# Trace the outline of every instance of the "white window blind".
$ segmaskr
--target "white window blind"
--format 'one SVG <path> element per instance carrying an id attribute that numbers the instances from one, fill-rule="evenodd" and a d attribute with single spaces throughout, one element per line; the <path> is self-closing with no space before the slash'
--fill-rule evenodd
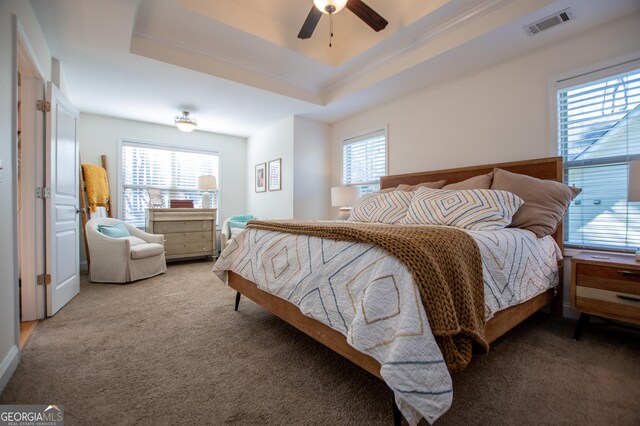
<path id="1" fill-rule="evenodd" d="M 385 130 L 379 130 L 368 134 L 353 138 L 344 141 L 343 150 L 343 184 L 346 186 L 362 186 L 362 193 L 374 191 L 379 189 L 379 181 L 380 177 L 386 175 L 386 134 Z"/>
<path id="2" fill-rule="evenodd" d="M 573 201 L 568 210 L 568 219 L 565 224 L 565 245 L 583 248 L 604 248 L 624 250 L 640 246 L 640 203 L 627 202 L 629 161 L 640 158 L 640 68 L 631 71 L 572 86 L 570 80 L 557 92 L 558 112 L 559 150 L 563 158 L 566 182 L 582 189 L 582 193 Z"/>
<path id="3" fill-rule="evenodd" d="M 121 195 L 120 200 L 122 220 L 132 224 L 139 228 L 145 228 L 145 212 L 149 205 L 149 189 L 157 189 L 161 191 L 163 202 L 163 207 L 169 207 L 169 199 L 186 199 L 193 200 L 196 207 L 201 207 L 202 192 L 196 189 L 198 175 L 214 175 L 219 185 L 219 158 L 216 152 L 182 149 L 157 145 L 123 141 L 121 147 L 121 180 Z M 213 209 L 218 207 L 217 191 L 212 191 Z"/>

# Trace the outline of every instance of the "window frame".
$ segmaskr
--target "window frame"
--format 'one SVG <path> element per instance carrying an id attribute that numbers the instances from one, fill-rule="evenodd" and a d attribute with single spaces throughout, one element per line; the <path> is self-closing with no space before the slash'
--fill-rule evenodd
<path id="1" fill-rule="evenodd" d="M 608 78 L 635 70 L 640 69 L 640 51 L 627 55 L 555 76 L 549 80 L 549 91 L 550 139 L 551 143 L 550 149 L 554 155 L 562 157 L 563 171 L 563 181 L 566 180 L 565 160 L 561 152 L 562 142 L 560 135 L 560 124 L 558 114 L 559 103 L 558 95 L 561 90 Z M 633 248 L 619 248 L 608 246 L 578 245 L 567 242 L 568 227 L 564 226 L 564 233 L 565 254 L 576 254 L 583 250 L 609 252 L 622 252 L 626 253 L 633 252 Z M 629 161 L 640 156 L 635 154 L 608 158 L 601 160 L 590 160 L 589 165 L 620 163 L 620 160 Z M 565 223 L 568 216 L 568 209 L 564 216 Z"/>
<path id="2" fill-rule="evenodd" d="M 163 149 L 173 151 L 178 151 L 190 153 L 200 153 L 210 155 L 216 155 L 218 159 L 217 190 L 217 210 L 218 216 L 221 209 L 222 191 L 223 182 L 222 184 L 221 165 L 222 157 L 219 151 L 214 149 L 208 149 L 190 145 L 176 145 L 171 143 L 133 138 L 121 137 L 117 139 L 117 168 L 116 172 L 117 200 L 117 207 L 116 212 L 119 219 L 123 219 L 122 208 L 123 185 L 122 178 L 122 150 L 124 145 L 132 145 L 154 149 Z M 216 218 L 216 225 L 219 230 L 219 222 Z"/>
<path id="3" fill-rule="evenodd" d="M 380 133 L 384 136 L 385 140 L 384 147 L 385 145 L 385 152 L 384 159 L 385 163 L 383 176 L 388 175 L 389 165 L 389 144 L 388 125 L 385 126 L 366 131 L 347 138 L 342 139 L 341 150 L 341 179 L 340 184 L 344 186 L 355 186 L 363 188 L 375 185 L 378 185 L 379 190 L 379 181 L 375 183 L 349 184 L 345 184 L 346 177 L 345 174 L 345 167 L 344 146 L 368 139 Z"/>

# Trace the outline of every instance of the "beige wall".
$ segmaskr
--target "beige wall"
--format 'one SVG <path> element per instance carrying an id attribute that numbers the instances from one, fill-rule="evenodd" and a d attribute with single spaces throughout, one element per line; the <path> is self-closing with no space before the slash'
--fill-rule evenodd
<path id="1" fill-rule="evenodd" d="M 555 136 L 553 113 L 555 107 L 553 88 L 558 78 L 566 78 L 634 57 L 640 59 L 640 13 L 613 22 L 563 41 L 496 64 L 485 69 L 395 100 L 335 123 L 331 129 L 331 185 L 339 185 L 342 178 L 342 140 L 374 129 L 388 127 L 388 174 L 397 174 L 479 164 L 521 160 L 558 155 Z M 565 280 L 564 299 L 567 306 L 569 281 Z M 565 274 L 570 270 L 570 262 L 566 261 Z M 565 314 L 570 312 L 565 305 Z"/>
<path id="2" fill-rule="evenodd" d="M 293 181 L 294 159 L 293 151 L 294 137 L 294 118 L 290 117 L 260 131 L 248 139 L 246 187 L 247 199 L 247 213 L 252 214 L 260 219 L 292 219 L 294 214 L 293 201 Z M 255 165 L 265 163 L 278 158 L 281 158 L 281 190 L 255 193 Z"/>
<path id="3" fill-rule="evenodd" d="M 249 138 L 247 158 L 247 200 L 248 212 L 261 219 L 293 219 L 306 220 L 323 219 L 330 216 L 329 183 L 329 125 L 299 117 L 289 117 L 261 131 Z M 277 159 L 282 158 L 282 190 L 255 193 L 255 165 Z"/>
<path id="4" fill-rule="evenodd" d="M 122 138 L 132 140 L 152 142 L 172 146 L 206 149 L 218 152 L 220 156 L 220 173 L 219 182 L 220 208 L 219 215 L 220 221 L 229 216 L 246 210 L 246 162 L 247 142 L 245 138 L 200 131 L 189 133 L 182 133 L 174 127 L 91 114 L 82 113 L 80 119 L 80 154 L 82 163 L 100 164 L 102 154 L 107 154 L 108 171 L 114 216 L 118 213 L 118 187 L 119 183 L 118 160 L 118 140 Z M 84 243 L 82 245 L 81 263 L 85 264 Z"/>
<path id="5" fill-rule="evenodd" d="M 640 15 L 636 14 L 566 40 L 505 61 L 475 73 L 425 89 L 382 105 L 335 123 L 331 130 L 332 185 L 339 185 L 341 180 L 341 146 L 344 139 L 375 129 L 388 127 L 389 136 L 388 173 L 395 174 L 469 165 L 525 159 L 557 155 L 551 122 L 553 99 L 550 87 L 555 77 L 640 51 Z"/>
<path id="6" fill-rule="evenodd" d="M 302 118 L 296 117 L 294 123 L 294 218 L 301 220 L 331 219 L 329 172 L 330 151 L 329 146 L 330 125 Z"/>

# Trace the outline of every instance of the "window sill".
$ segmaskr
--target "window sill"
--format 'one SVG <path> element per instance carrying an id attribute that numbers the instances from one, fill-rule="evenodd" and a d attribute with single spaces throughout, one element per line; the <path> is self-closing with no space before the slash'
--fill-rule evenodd
<path id="1" fill-rule="evenodd" d="M 633 252 L 629 252 L 611 251 L 604 249 L 601 250 L 591 249 L 565 248 L 563 253 L 564 257 L 569 258 L 576 256 L 580 253 L 585 252 L 605 254 L 624 254 L 633 255 Z"/>

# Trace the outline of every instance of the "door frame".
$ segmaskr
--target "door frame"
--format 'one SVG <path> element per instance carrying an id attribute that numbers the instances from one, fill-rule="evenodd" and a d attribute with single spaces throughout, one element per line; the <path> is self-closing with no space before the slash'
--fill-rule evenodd
<path id="1" fill-rule="evenodd" d="M 23 96 L 21 100 L 22 122 L 22 155 L 20 155 L 21 181 L 19 187 L 17 166 L 14 176 L 16 189 L 16 204 L 19 190 L 24 220 L 19 220 L 16 216 L 16 253 L 20 252 L 17 268 L 21 283 L 19 291 L 20 304 L 17 308 L 22 322 L 45 318 L 45 287 L 37 285 L 38 270 L 44 272 L 44 263 L 45 243 L 44 238 L 37 238 L 44 235 L 44 203 L 35 199 L 35 187 L 44 186 L 44 174 L 45 160 L 44 115 L 36 110 L 36 101 L 44 99 L 45 93 L 44 75 L 26 35 L 19 22 L 16 22 L 15 50 L 16 54 L 16 76 L 19 69 L 26 73 L 22 77 Z M 16 162 L 18 158 L 18 149 L 17 132 L 13 132 L 16 139 L 14 144 Z M 18 95 L 18 84 L 16 80 L 16 111 Z M 31 146 L 27 146 L 24 142 L 27 138 L 31 139 Z"/>

